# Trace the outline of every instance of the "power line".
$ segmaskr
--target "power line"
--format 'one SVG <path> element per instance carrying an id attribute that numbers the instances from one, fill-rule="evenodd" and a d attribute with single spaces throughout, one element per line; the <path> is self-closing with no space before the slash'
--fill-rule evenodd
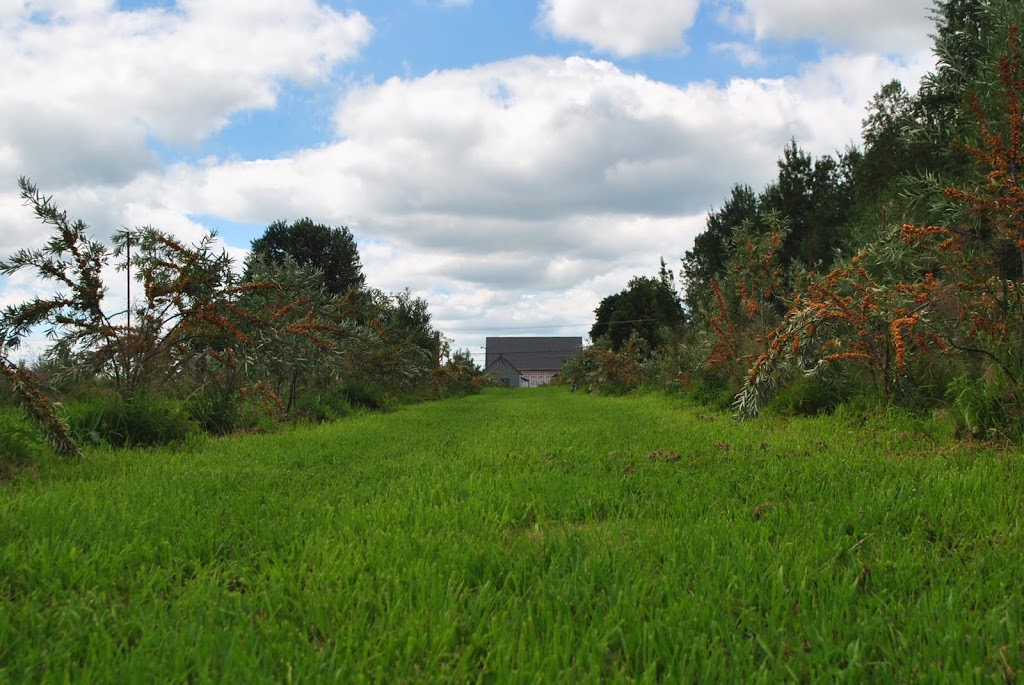
<path id="1" fill-rule="evenodd" d="M 565 349 L 560 349 L 558 350 L 532 350 L 513 352 L 469 352 L 473 355 L 484 355 L 488 354 L 500 356 L 515 356 L 526 355 L 549 354 L 565 354 L 568 356 L 573 356 L 567 353 Z M 578 348 L 573 353 L 577 352 L 583 348 Z"/>
<path id="2" fill-rule="evenodd" d="M 539 326 L 502 327 L 500 328 L 473 328 L 447 329 L 456 332 L 489 332 L 494 331 L 517 330 L 551 329 L 582 326 L 589 324 L 583 323 L 581 324 L 571 323 L 570 324 Z"/>
<path id="3" fill-rule="evenodd" d="M 591 326 L 596 322 L 590 321 L 581 323 L 572 323 L 557 325 L 490 328 L 463 328 L 461 329 L 451 328 L 446 329 L 453 332 L 487 332 L 513 330 L 529 330 L 550 329 L 570 327 Z M 604 324 L 609 326 L 614 325 L 653 322 L 655 319 L 647 318 L 643 319 L 616 321 L 611 321 Z"/>

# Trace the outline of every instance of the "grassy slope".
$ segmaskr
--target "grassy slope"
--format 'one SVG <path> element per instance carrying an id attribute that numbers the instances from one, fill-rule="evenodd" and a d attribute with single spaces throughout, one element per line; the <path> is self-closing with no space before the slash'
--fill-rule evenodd
<path id="1" fill-rule="evenodd" d="M 603 678 L 686 679 L 869 678 L 888 681 L 957 673 L 1002 680 L 1024 665 L 1024 535 L 1024 472 L 1020 453 L 994 454 L 947 449 L 916 429 L 830 419 L 734 423 L 658 397 L 603 399 L 552 391 L 497 392 L 268 437 L 237 437 L 178 452 L 90 453 L 84 465 L 53 465 L 0 487 L 0 680 L 151 681 L 418 680 L 579 681 Z"/>

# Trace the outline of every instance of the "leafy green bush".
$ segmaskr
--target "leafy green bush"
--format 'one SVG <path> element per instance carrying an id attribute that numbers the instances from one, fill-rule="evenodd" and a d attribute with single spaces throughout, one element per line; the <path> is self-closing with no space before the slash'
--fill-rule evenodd
<path id="1" fill-rule="evenodd" d="M 17 401 L 13 383 L 4 375 L 0 373 L 0 408 L 10 408 L 17 407 Z"/>
<path id="2" fill-rule="evenodd" d="M 204 431 L 212 435 L 226 435 L 242 431 L 259 433 L 272 432 L 277 424 L 272 405 L 264 405 L 258 394 L 250 394 L 244 397 L 214 393 L 199 393 L 188 398 L 184 403 L 184 410 L 188 418 L 195 423 Z"/>
<path id="3" fill-rule="evenodd" d="M 783 387 L 768 406 L 776 412 L 790 415 L 807 416 L 830 413 L 854 394 L 854 385 L 842 374 L 831 375 L 819 374 L 814 376 L 802 376 L 793 382 Z"/>
<path id="4" fill-rule="evenodd" d="M 113 447 L 153 446 L 182 442 L 199 427 L 189 418 L 180 403 L 168 400 L 137 398 L 129 401 L 114 397 L 97 397 L 68 406 L 66 420 L 71 431 L 79 441 L 89 444 L 108 444 Z"/>
<path id="5" fill-rule="evenodd" d="M 352 413 L 352 406 L 345 391 L 339 388 L 333 388 L 322 391 L 311 391 L 301 394 L 296 400 L 293 410 L 293 414 L 296 418 L 303 419 L 316 423 L 328 422 L 340 419 Z"/>
<path id="6" fill-rule="evenodd" d="M 15 412 L 3 411 L 0 415 L 0 479 L 9 471 L 32 461 L 33 454 L 40 444 L 38 436 L 26 422 Z"/>
<path id="7" fill-rule="evenodd" d="M 727 410 L 731 407 L 735 394 L 730 388 L 728 380 L 724 375 L 711 373 L 699 375 L 692 380 L 688 388 L 688 395 L 699 404 L 720 409 Z"/>
<path id="8" fill-rule="evenodd" d="M 1019 437 L 1021 433 L 1021 425 L 1018 399 L 1008 392 L 1004 385 L 998 381 L 985 378 L 970 378 L 965 374 L 954 379 L 947 388 L 947 397 L 951 403 L 951 412 L 957 437 L 967 437 L 978 439 L 1001 437 Z"/>
<path id="9" fill-rule="evenodd" d="M 650 359 L 644 363 L 645 373 L 644 387 L 656 390 L 672 393 L 686 393 L 691 385 L 695 369 L 703 365 L 703 360 L 696 360 L 688 340 L 680 338 L 672 341 L 667 341 L 651 352 Z"/>
<path id="10" fill-rule="evenodd" d="M 578 354 L 566 360 L 560 373 L 560 382 L 569 385 L 573 391 L 581 388 L 593 394 L 614 395 L 622 395 L 638 388 L 648 380 L 649 374 L 645 365 L 649 360 L 649 354 L 644 343 L 634 335 L 621 350 L 616 351 L 603 344 L 595 344 L 582 349 Z"/>
<path id="11" fill-rule="evenodd" d="M 947 406 L 950 399 L 948 389 L 957 377 L 966 374 L 976 376 L 982 371 L 983 365 L 977 360 L 969 360 L 949 354 L 920 354 L 911 356 L 908 360 L 904 374 L 896 378 L 893 387 L 894 402 L 902 408 L 915 412 L 925 412 Z"/>
<path id="12" fill-rule="evenodd" d="M 483 387 L 496 382 L 493 376 L 486 374 L 474 361 L 471 354 L 468 350 L 459 350 L 451 355 L 447 362 L 435 369 L 429 395 L 436 398 L 459 397 L 479 393 Z"/>
<path id="13" fill-rule="evenodd" d="M 350 407 L 374 410 L 385 410 L 391 407 L 391 400 L 384 391 L 372 385 L 364 383 L 348 383 L 337 390 L 337 396 L 344 399 Z"/>
<path id="14" fill-rule="evenodd" d="M 202 393 L 188 398 L 185 402 L 184 409 L 189 419 L 197 423 L 205 432 L 215 435 L 224 435 L 234 432 L 239 422 L 239 402 L 236 398 L 222 394 Z"/>

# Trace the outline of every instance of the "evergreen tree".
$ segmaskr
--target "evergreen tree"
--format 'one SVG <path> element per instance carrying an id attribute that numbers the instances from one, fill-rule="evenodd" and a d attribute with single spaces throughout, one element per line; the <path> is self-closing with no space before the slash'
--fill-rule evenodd
<path id="1" fill-rule="evenodd" d="M 827 266 L 832 262 L 834 248 L 841 242 L 841 228 L 847 218 L 852 200 L 852 171 L 849 163 L 842 159 L 838 161 L 829 155 L 815 159 L 791 139 L 778 163 L 779 173 L 777 180 L 766 188 L 761 198 L 761 212 L 775 211 L 790 223 L 791 231 L 782 250 L 782 263 L 787 266 L 795 262 L 810 268 L 820 264 Z"/>
<path id="2" fill-rule="evenodd" d="M 270 225 L 262 236 L 252 242 L 250 254 L 246 262 L 246 273 L 248 277 L 255 262 L 262 260 L 281 265 L 288 256 L 299 266 L 317 268 L 323 275 L 324 286 L 330 294 L 342 294 L 362 286 L 365 281 L 357 248 L 353 235 L 345 226 L 336 228 L 314 223 L 310 218 L 303 218 L 290 225 L 283 221 L 277 221 Z"/>
<path id="3" fill-rule="evenodd" d="M 590 332 L 591 341 L 606 341 L 613 350 L 621 350 L 634 335 L 643 341 L 650 350 L 656 348 L 684 323 L 684 314 L 681 302 L 674 286 L 674 277 L 662 261 L 659 277 L 655 278 L 639 276 L 631 279 L 626 289 L 603 299 L 595 311 L 596 321 Z"/>
<path id="4" fill-rule="evenodd" d="M 720 209 L 710 211 L 703 232 L 696 236 L 693 248 L 685 253 L 683 260 L 684 297 L 687 309 L 691 315 L 702 310 L 710 297 L 712 279 L 725 270 L 726 242 L 735 230 L 746 223 L 757 223 L 760 213 L 760 198 L 749 185 L 736 184 Z"/>

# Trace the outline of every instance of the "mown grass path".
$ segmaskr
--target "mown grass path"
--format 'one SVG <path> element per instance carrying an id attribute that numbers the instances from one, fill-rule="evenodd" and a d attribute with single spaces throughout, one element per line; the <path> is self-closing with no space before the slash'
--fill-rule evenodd
<path id="1" fill-rule="evenodd" d="M 554 390 L 487 393 L 270 436 L 235 437 L 175 451 L 89 453 L 84 464 L 48 466 L 0 486 L 0 680 L 98 682 L 470 681 L 495 682 L 867 680 L 961 679 L 1007 681 L 1024 676 L 1024 470 L 1021 452 L 956 449 L 929 427 L 836 418 L 739 424 L 662 397 L 598 398 Z"/>

